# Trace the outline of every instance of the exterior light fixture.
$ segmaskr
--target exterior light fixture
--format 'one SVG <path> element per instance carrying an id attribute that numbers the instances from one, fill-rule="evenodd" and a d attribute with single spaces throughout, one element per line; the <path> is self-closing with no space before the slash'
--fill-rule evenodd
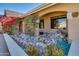
<path id="1" fill-rule="evenodd" d="M 79 12 L 78 14 L 78 12 L 73 12 L 72 15 L 74 17 L 78 17 Z"/>

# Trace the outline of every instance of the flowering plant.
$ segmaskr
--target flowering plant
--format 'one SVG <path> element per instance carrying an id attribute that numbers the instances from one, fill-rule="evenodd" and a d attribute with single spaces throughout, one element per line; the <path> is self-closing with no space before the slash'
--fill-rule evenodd
<path id="1" fill-rule="evenodd" d="M 30 56 L 35 56 L 39 55 L 39 51 L 38 48 L 34 47 L 36 46 L 30 45 L 26 48 L 25 52 L 26 50 L 26 53 Z"/>
<path id="2" fill-rule="evenodd" d="M 63 50 L 57 46 L 55 45 L 48 45 L 45 49 L 45 55 L 50 56 L 63 56 L 64 54 Z"/>

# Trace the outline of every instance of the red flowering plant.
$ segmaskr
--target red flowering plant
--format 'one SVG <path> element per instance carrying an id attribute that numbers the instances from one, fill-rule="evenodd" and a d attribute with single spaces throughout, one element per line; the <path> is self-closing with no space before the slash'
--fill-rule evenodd
<path id="1" fill-rule="evenodd" d="M 0 17 L 0 22 L 2 22 L 2 25 L 4 32 L 7 32 L 9 28 L 13 25 L 16 20 L 16 17 L 7 17 L 4 16 Z"/>

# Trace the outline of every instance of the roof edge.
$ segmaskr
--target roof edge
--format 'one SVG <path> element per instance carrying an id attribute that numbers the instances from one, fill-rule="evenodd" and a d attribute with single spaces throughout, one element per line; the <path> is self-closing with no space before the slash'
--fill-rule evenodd
<path id="1" fill-rule="evenodd" d="M 31 10 L 33 11 L 30 11 L 24 15 L 22 16 L 24 17 L 35 13 L 42 10 L 51 6 L 56 4 L 58 3 L 43 3 L 43 4 L 34 9 Z"/>

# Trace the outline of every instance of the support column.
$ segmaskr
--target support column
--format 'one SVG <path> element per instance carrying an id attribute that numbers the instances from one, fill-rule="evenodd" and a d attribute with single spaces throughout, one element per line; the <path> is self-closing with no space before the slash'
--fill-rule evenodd
<path id="1" fill-rule="evenodd" d="M 79 56 L 79 11 L 76 15 L 75 12 L 70 11 L 69 10 L 67 14 L 68 24 L 68 31 L 69 39 L 73 40 L 72 41 L 70 49 L 68 55 L 71 56 Z"/>
<path id="2" fill-rule="evenodd" d="M 39 36 L 39 24 L 40 20 L 38 20 L 40 19 L 36 20 L 36 24 L 35 33 L 36 36 Z"/>
<path id="3" fill-rule="evenodd" d="M 23 20 L 22 32 L 25 33 L 25 24 Z"/>

